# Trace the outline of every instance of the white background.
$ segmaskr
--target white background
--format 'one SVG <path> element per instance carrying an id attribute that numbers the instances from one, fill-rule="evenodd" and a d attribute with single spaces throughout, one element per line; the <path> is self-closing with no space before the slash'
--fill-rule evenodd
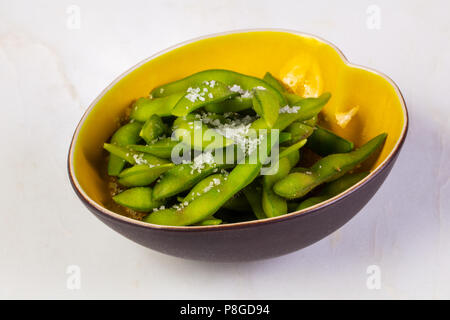
<path id="1" fill-rule="evenodd" d="M 1 152 L 0 273 L 0 298 L 287 298 L 450 298 L 450 137 L 449 115 L 450 33 L 449 6 L 447 1 L 312 1 L 287 0 L 117 1 L 14 1 L 0 0 L 0 148 Z M 117 76 L 141 60 L 171 45 L 198 36 L 227 30 L 259 27 L 287 28 L 316 34 L 336 44 L 352 62 L 372 67 L 389 75 L 402 88 L 410 113 L 410 130 L 404 147 L 392 172 L 377 194 L 355 218 L 334 234 L 303 250 L 283 257 L 259 262 L 224 264 L 189 261 L 163 255 L 137 245 L 106 227 L 85 209 L 70 187 L 66 171 L 66 157 L 72 133 L 88 104 Z M 81 268 L 81 290 L 68 290 L 66 269 L 71 264 Z M 366 268 L 375 264 L 381 269 L 381 290 L 368 290 Z M 375 4 L 381 11 L 380 29 L 367 28 L 368 8 Z M 70 29 L 69 5 L 78 5 L 81 15 L 80 29 Z"/>

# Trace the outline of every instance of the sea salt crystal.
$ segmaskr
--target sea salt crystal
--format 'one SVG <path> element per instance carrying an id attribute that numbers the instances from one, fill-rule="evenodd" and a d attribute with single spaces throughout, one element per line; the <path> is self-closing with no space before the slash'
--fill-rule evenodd
<path id="1" fill-rule="evenodd" d="M 238 92 L 241 96 L 243 98 L 251 98 L 253 96 L 251 92 L 247 90 L 243 90 L 239 85 L 235 84 L 234 84 L 228 89 L 233 92 Z"/>
<path id="2" fill-rule="evenodd" d="M 184 97 L 192 102 L 196 102 L 197 100 L 204 101 L 205 101 L 205 98 L 201 95 L 205 93 L 200 93 L 201 89 L 197 87 L 197 88 L 188 87 L 187 92 L 188 94 L 184 95 L 186 96 Z"/>
<path id="3" fill-rule="evenodd" d="M 143 164 L 148 164 L 147 160 L 146 160 L 142 157 L 145 155 L 141 154 L 135 154 L 133 155 L 133 159 L 134 159 L 136 164 L 138 165 Z"/>
<path id="4" fill-rule="evenodd" d="M 220 185 L 221 181 L 219 180 L 221 179 L 213 178 L 214 179 L 210 182 L 208 186 L 203 189 L 204 194 L 205 193 L 209 191 L 214 187 Z"/>
<path id="5" fill-rule="evenodd" d="M 246 91 L 242 93 L 241 96 L 243 98 L 252 98 L 253 96 L 251 92 L 250 91 Z"/>
<path id="6" fill-rule="evenodd" d="M 165 208 L 165 207 L 163 204 L 162 206 L 158 208 L 154 208 L 153 211 L 154 212 L 162 210 L 166 209 Z"/>
<path id="7" fill-rule="evenodd" d="M 287 105 L 279 109 L 279 113 L 281 114 L 284 113 L 288 113 L 290 114 L 294 113 L 298 113 L 298 111 L 302 108 L 298 106 L 289 107 L 291 106 Z"/>
<path id="8" fill-rule="evenodd" d="M 231 90 L 229 91 L 235 92 L 239 92 L 239 93 L 243 92 L 243 91 L 239 85 L 235 84 L 229 88 Z"/>
<path id="9" fill-rule="evenodd" d="M 191 173 L 192 174 L 196 171 L 201 172 L 201 170 L 205 168 L 205 165 L 212 165 L 216 162 L 214 162 L 214 158 L 211 152 L 204 152 L 194 158 L 190 168 L 192 168 Z"/>
<path id="10" fill-rule="evenodd" d="M 205 81 L 203 82 L 204 84 L 209 86 L 210 88 L 214 88 L 214 87 L 216 83 L 216 81 L 214 80 L 210 80 L 212 81 Z"/>

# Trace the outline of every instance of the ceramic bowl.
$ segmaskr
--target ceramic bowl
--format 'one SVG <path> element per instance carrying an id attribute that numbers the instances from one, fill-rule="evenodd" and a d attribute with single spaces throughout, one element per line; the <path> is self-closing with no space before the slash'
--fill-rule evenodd
<path id="1" fill-rule="evenodd" d="M 104 223 L 126 237 L 146 247 L 167 254 L 184 258 L 213 261 L 246 261 L 280 256 L 306 247 L 334 232 L 358 213 L 377 191 L 393 167 L 407 134 L 408 118 L 406 106 L 399 89 L 390 78 L 372 69 L 351 64 L 335 46 L 315 36 L 294 31 L 278 30 L 248 30 L 211 35 L 185 42 L 150 57 L 124 73 L 105 89 L 88 108 L 75 131 L 68 155 L 68 170 L 71 183 L 77 195 L 89 210 Z M 213 68 L 221 68 L 261 77 L 268 71 L 291 87 L 297 93 L 304 96 L 315 96 L 325 91 L 332 92 L 332 97 L 322 112 L 325 126 L 359 146 L 382 132 L 389 133 L 386 142 L 378 157 L 371 164 L 371 172 L 366 178 L 339 195 L 312 207 L 275 218 L 214 226 L 177 227 L 154 225 L 139 221 L 109 210 L 106 205 L 110 200 L 108 182 L 104 173 L 105 152 L 101 147 L 118 127 L 118 121 L 132 101 L 143 96 L 147 96 L 152 88 L 184 77 L 199 71 Z M 345 127 L 337 115 L 347 115 L 351 110 L 357 111 Z"/>

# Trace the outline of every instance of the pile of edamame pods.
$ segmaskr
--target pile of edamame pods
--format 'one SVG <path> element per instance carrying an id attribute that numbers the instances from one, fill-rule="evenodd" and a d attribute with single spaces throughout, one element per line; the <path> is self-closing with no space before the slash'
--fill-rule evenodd
<path id="1" fill-rule="evenodd" d="M 318 115 L 332 95 L 325 93 L 315 98 L 305 98 L 292 93 L 278 80 L 268 73 L 262 79 L 227 70 L 206 70 L 153 89 L 148 97 L 140 98 L 133 103 L 127 120 L 103 146 L 109 153 L 107 172 L 119 189 L 111 196 L 114 202 L 132 211 L 142 213 L 142 220 L 152 224 L 179 226 L 199 225 L 204 226 L 275 217 L 312 206 L 337 195 L 367 176 L 368 172 L 352 172 L 383 144 L 387 134 L 380 134 L 356 150 L 353 143 L 318 125 Z M 312 165 L 303 167 L 301 157 L 304 149 L 318 156 Z"/>

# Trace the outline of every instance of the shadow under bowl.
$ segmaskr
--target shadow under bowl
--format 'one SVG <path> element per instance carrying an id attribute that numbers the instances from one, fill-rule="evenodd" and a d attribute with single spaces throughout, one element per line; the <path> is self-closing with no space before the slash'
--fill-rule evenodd
<path id="1" fill-rule="evenodd" d="M 351 64 L 335 46 L 318 37 L 294 31 L 280 30 L 248 30 L 211 35 L 183 43 L 155 55 L 138 64 L 120 76 L 98 96 L 85 113 L 74 134 L 68 156 L 68 168 L 70 181 L 77 195 L 91 212 L 104 223 L 126 237 L 146 247 L 167 254 L 183 258 L 212 261 L 248 261 L 280 256 L 303 248 L 316 242 L 337 230 L 362 209 L 380 187 L 392 168 L 407 134 L 408 120 L 406 105 L 398 88 L 392 80 L 376 71 Z M 107 204 L 110 200 L 108 181 L 102 172 L 105 155 L 102 147 L 116 129 L 128 106 L 137 98 L 148 95 L 151 89 L 159 85 L 173 81 L 202 70 L 215 68 L 228 69 L 243 73 L 261 77 L 268 71 L 287 84 L 299 95 L 312 96 L 328 91 L 332 93 L 332 98 L 322 112 L 328 128 L 359 145 L 384 131 L 389 134 L 382 150 L 371 166 L 369 175 L 354 186 L 337 196 L 312 207 L 275 218 L 214 226 L 199 226 L 181 227 L 153 225 L 124 216 L 108 209 Z M 352 109 L 359 110 L 345 128 L 338 124 L 336 114 L 343 114 Z"/>

